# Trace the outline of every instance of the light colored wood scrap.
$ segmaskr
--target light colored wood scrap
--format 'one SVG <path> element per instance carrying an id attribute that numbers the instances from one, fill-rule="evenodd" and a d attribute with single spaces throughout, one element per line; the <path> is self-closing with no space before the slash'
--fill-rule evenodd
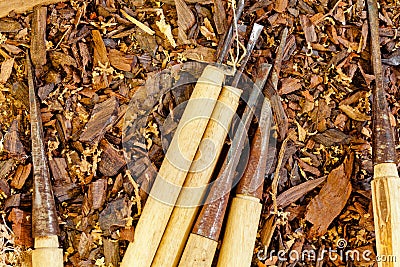
<path id="1" fill-rule="evenodd" d="M 155 33 L 154 31 L 144 24 L 128 14 L 123 10 L 121 10 L 121 13 L 124 17 L 137 26 L 147 33 L 151 35 L 154 35 Z"/>
<path id="2" fill-rule="evenodd" d="M 54 4 L 59 2 L 63 2 L 66 0 L 11 0 L 3 1 L 5 0 L 1 1 L 0 2 L 0 17 L 4 17 L 8 15 L 11 11 L 13 11 L 17 13 L 22 13 L 31 10 L 34 6 L 41 5 L 47 5 Z"/>

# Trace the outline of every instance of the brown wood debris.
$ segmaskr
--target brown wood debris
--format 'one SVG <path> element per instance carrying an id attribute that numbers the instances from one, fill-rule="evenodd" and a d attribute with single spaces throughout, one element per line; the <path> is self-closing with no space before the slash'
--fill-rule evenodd
<path id="1" fill-rule="evenodd" d="M 117 118 L 118 110 L 119 105 L 117 100 L 114 96 L 101 103 L 96 104 L 89 120 L 79 139 L 83 142 L 97 143 L 104 135 L 107 130 L 110 128 Z"/>
<path id="2" fill-rule="evenodd" d="M 315 198 L 311 200 L 307 207 L 307 210 L 305 214 L 305 219 L 313 224 L 313 226 L 310 231 L 311 236 L 315 235 L 320 236 L 324 234 L 335 217 L 340 213 L 347 202 L 351 192 L 351 187 L 350 178 L 353 171 L 353 164 L 354 156 L 350 155 L 345 159 L 344 163 L 335 169 L 328 175 L 327 182 L 321 189 L 320 193 Z M 324 217 L 320 215 L 324 213 Z"/>
<path id="3" fill-rule="evenodd" d="M 219 0 L 106 1 L 10 0 L 0 2 L 0 208 L 5 216 L 5 222 L 18 237 L 12 246 L 32 246 L 30 216 L 32 197 L 32 166 L 30 128 L 30 104 L 26 76 L 25 55 L 29 53 L 36 68 L 36 78 L 46 155 L 48 160 L 61 230 L 60 241 L 65 253 L 65 267 L 118 265 L 126 249 L 126 243 L 133 241 L 136 225 L 179 120 L 183 105 L 191 95 L 195 82 L 207 63 L 215 63 L 225 34 L 234 18 L 231 1 Z M 275 138 L 268 149 L 268 166 L 262 194 L 263 211 L 251 267 L 278 266 L 369 266 L 370 262 L 331 260 L 327 257 L 320 260 L 281 261 L 276 255 L 265 260 L 257 258 L 257 252 L 265 249 L 269 251 L 283 249 L 299 253 L 311 249 L 336 248 L 337 239 L 345 238 L 350 249 L 374 251 L 375 239 L 370 183 L 373 175 L 372 150 L 374 138 L 372 122 L 371 88 L 376 84 L 371 64 L 370 33 L 367 10 L 363 1 L 289 0 L 266 1 L 246 0 L 243 14 L 238 22 L 239 40 L 245 48 L 251 28 L 256 22 L 265 26 L 244 71 L 245 78 L 239 84 L 243 96 L 237 115 L 242 115 L 252 87 L 249 81 L 254 80 L 263 63 L 273 64 L 266 88 L 259 88 L 269 97 L 275 122 L 270 134 Z M 374 41 L 382 54 L 383 96 L 389 104 L 388 125 L 396 130 L 394 141 L 399 139 L 400 83 L 398 36 L 400 21 L 396 7 L 391 2 L 379 1 L 379 40 Z M 232 48 L 222 62 L 231 66 L 238 53 L 239 59 L 244 53 L 243 46 L 237 47 L 235 36 Z M 259 119 L 253 118 L 248 135 L 250 145 L 254 139 Z M 225 85 L 232 81 L 232 76 L 226 75 Z M 228 139 L 226 143 L 226 151 L 232 142 Z M 393 147 L 399 153 L 398 141 Z"/>

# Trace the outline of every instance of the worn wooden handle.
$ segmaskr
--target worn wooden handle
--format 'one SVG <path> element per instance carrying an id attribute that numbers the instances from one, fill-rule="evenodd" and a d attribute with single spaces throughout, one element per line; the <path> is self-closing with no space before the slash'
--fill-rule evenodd
<path id="1" fill-rule="evenodd" d="M 47 237 L 39 237 L 35 238 L 35 248 L 32 252 L 32 267 L 63 267 L 63 249 L 59 248 L 58 237 L 56 236 L 49 236 Z"/>
<path id="2" fill-rule="evenodd" d="M 174 209 L 152 264 L 152 267 L 168 267 L 177 266 L 194 221 L 208 184 L 217 162 L 228 132 L 231 122 L 239 103 L 241 90 L 227 86 L 222 89 L 222 91 L 202 139 L 207 141 L 202 149 L 201 145 L 197 152 L 185 181 L 184 186 L 177 200 L 177 205 Z M 214 149 L 208 149 L 206 145 L 212 145 Z"/>
<path id="3" fill-rule="evenodd" d="M 372 182 L 372 194 L 374 217 L 376 239 L 377 255 L 378 266 L 381 267 L 396 267 L 400 266 L 400 198 L 398 197 L 400 193 L 400 181 L 397 169 L 395 163 L 382 163 L 374 166 L 374 179 Z"/>
<path id="4" fill-rule="evenodd" d="M 183 185 L 191 164 L 206 128 L 222 88 L 222 83 L 224 79 L 224 73 L 218 68 L 211 66 L 207 66 L 198 81 L 189 100 L 170 145 L 158 174 L 156 178 L 135 230 L 134 241 L 130 243 L 121 264 L 122 267 L 146 267 L 150 266 L 152 262 L 180 192 L 180 189 Z"/>
<path id="5" fill-rule="evenodd" d="M 218 243 L 218 242 L 208 238 L 192 233 L 190 235 L 181 259 L 178 266 L 181 267 L 210 267 L 212 264 L 214 256 Z"/>
<path id="6" fill-rule="evenodd" d="M 259 199 L 255 197 L 241 195 L 237 195 L 233 200 L 230 208 L 225 231 L 219 256 L 217 266 L 220 267 L 232 266 L 239 267 L 249 267 L 251 264 L 258 226 L 262 209 L 262 205 Z"/>

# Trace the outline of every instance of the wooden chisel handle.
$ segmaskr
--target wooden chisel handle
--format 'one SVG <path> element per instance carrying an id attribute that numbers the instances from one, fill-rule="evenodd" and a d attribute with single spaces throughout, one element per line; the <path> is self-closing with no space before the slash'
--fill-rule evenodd
<path id="1" fill-rule="evenodd" d="M 181 267 L 210 267 L 213 261 L 214 255 L 218 245 L 218 241 L 213 240 L 206 237 L 191 233 L 190 235 L 178 266 Z"/>
<path id="2" fill-rule="evenodd" d="M 372 195 L 375 229 L 376 238 L 377 258 L 382 260 L 377 260 L 379 267 L 400 267 L 400 200 L 398 196 L 400 189 L 400 181 L 396 164 L 394 163 L 382 163 L 374 166 L 374 178 L 372 182 Z"/>
<path id="3" fill-rule="evenodd" d="M 32 267 L 63 267 L 63 250 L 59 247 L 58 236 L 54 235 L 55 236 L 37 237 L 35 238 L 35 242 L 34 246 L 35 248 L 32 252 Z"/>
<path id="4" fill-rule="evenodd" d="M 255 243 L 255 238 L 257 234 L 258 226 L 262 209 L 262 205 L 259 199 L 255 197 L 242 195 L 237 195 L 232 201 L 228 216 L 224 237 L 220 252 L 217 267 L 233 266 L 238 267 L 250 267 Z M 230 243 L 229 240 L 235 241 Z"/>

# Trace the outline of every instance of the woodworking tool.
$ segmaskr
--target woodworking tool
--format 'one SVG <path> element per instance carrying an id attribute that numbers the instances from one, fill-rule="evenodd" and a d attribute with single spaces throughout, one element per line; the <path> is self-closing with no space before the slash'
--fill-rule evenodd
<path id="1" fill-rule="evenodd" d="M 263 74 L 254 86 L 249 98 L 247 105 L 232 141 L 232 143 L 218 176 L 211 188 L 207 196 L 206 204 L 202 209 L 188 240 L 180 261 L 179 266 L 211 266 L 221 230 L 225 212 L 228 204 L 230 187 L 232 188 L 237 166 L 242 155 L 248 130 L 254 115 L 254 110 L 260 96 L 261 92 L 259 88 L 263 87 L 268 76 L 270 68 L 270 64 L 262 64 L 261 69 Z M 244 70 L 245 65 L 264 26 L 258 24 L 254 24 L 247 48 L 247 53 L 242 65 L 233 80 L 232 87 L 237 87 L 241 75 Z"/>
<path id="2" fill-rule="evenodd" d="M 58 237 L 59 233 L 59 228 L 54 197 L 51 184 L 48 162 L 45 151 L 45 146 L 43 140 L 43 130 L 40 107 L 36 94 L 34 78 L 31 61 L 28 53 L 26 59 L 26 65 L 28 76 L 29 95 L 32 150 L 33 172 L 33 190 L 32 213 L 32 232 L 34 240 L 34 249 L 32 253 L 32 267 L 46 267 L 51 266 L 58 267 L 63 266 L 63 252 L 59 245 Z"/>
<path id="3" fill-rule="evenodd" d="M 400 181 L 397 168 L 397 156 L 396 154 L 394 132 L 390 122 L 390 113 L 388 103 L 386 99 L 383 81 L 383 77 L 379 36 L 378 8 L 376 0 L 367 0 L 370 31 L 371 36 L 370 40 L 371 44 L 371 58 L 375 79 L 375 85 L 372 90 L 372 94 L 373 152 L 374 178 L 372 182 L 372 195 L 377 253 L 377 257 L 396 257 L 397 261 L 378 261 L 378 267 L 389 267 L 400 266 L 400 199 L 397 197 L 400 192 Z"/>

